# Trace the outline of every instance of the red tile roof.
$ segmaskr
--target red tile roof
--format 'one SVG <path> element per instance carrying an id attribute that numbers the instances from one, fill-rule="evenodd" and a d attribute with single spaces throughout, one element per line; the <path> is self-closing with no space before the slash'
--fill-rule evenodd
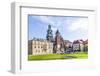
<path id="1" fill-rule="evenodd" d="M 80 40 L 76 40 L 72 43 L 74 44 L 78 44 L 80 43 L 87 44 L 88 43 L 88 39 L 84 41 L 81 39 Z"/>

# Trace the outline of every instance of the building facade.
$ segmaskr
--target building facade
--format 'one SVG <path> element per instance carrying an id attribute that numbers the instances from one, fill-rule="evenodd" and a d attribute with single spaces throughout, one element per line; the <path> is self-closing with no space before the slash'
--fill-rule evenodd
<path id="1" fill-rule="evenodd" d="M 87 40 L 85 41 L 84 42 L 84 52 L 88 52 L 88 40 Z"/>
<path id="2" fill-rule="evenodd" d="M 72 49 L 72 42 L 68 40 L 64 40 L 65 49 L 65 53 L 69 53 L 73 52 Z"/>
<path id="3" fill-rule="evenodd" d="M 82 40 L 75 40 L 73 43 L 73 52 L 84 52 L 84 41 Z"/>
<path id="4" fill-rule="evenodd" d="M 35 55 L 48 54 L 52 54 L 53 52 L 53 43 L 44 39 L 32 39 L 34 40 L 30 40 L 29 43 L 29 53 L 27 53 L 31 55 Z"/>

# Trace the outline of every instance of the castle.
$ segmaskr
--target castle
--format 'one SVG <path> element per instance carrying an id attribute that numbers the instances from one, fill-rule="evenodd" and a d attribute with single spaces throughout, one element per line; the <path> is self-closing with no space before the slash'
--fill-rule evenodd
<path id="1" fill-rule="evenodd" d="M 73 42 L 73 43 L 68 40 L 64 40 L 59 31 L 59 30 L 56 31 L 55 36 L 54 38 L 53 36 L 53 32 L 51 28 L 51 25 L 48 25 L 47 33 L 46 38 L 47 39 L 43 39 L 33 38 L 33 39 L 28 41 L 28 54 L 31 55 L 36 55 L 47 54 L 51 54 L 55 53 L 58 54 L 62 54 L 66 53 L 75 52 L 86 51 L 87 53 L 87 46 L 88 48 L 87 43 L 87 41 L 77 40 Z"/>

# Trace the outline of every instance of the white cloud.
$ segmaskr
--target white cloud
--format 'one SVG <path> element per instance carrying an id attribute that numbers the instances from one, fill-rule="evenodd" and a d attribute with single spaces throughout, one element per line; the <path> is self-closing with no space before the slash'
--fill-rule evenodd
<path id="1" fill-rule="evenodd" d="M 42 22 L 47 24 L 47 27 L 49 23 L 52 27 L 52 30 L 55 31 L 58 29 L 63 28 L 63 31 L 64 29 L 66 33 L 66 29 L 68 31 L 74 32 L 72 31 L 80 30 L 78 29 L 86 31 L 88 28 L 88 19 L 86 18 L 75 18 L 71 17 L 69 18 L 65 18 L 65 20 L 63 20 L 60 18 L 56 19 L 58 18 L 45 16 L 40 16 L 36 17 L 38 16 L 33 16 L 34 18 Z"/>
<path id="2" fill-rule="evenodd" d="M 37 16 L 39 17 L 36 16 L 34 16 L 32 17 L 42 22 L 47 24 L 51 24 L 51 26 L 56 27 L 60 27 L 62 25 L 62 21 L 60 20 L 58 19 L 60 18 L 56 19 L 55 18 L 55 17 L 42 16 Z"/>
<path id="3" fill-rule="evenodd" d="M 42 23 L 46 23 L 48 27 L 48 25 L 49 23 L 52 27 L 52 29 L 54 32 L 61 26 L 62 22 L 63 21 L 57 20 L 54 19 L 56 18 L 45 16 L 40 16 L 36 17 L 38 16 L 33 16 L 33 18 L 34 18 L 42 22 Z"/>
<path id="4" fill-rule="evenodd" d="M 54 32 L 58 30 L 57 29 L 56 27 L 52 27 L 52 29 Z"/>
<path id="5" fill-rule="evenodd" d="M 52 21 L 49 17 L 45 16 L 40 16 L 36 17 L 38 16 L 34 16 L 32 17 L 44 23 L 54 25 L 54 21 Z"/>
<path id="6" fill-rule="evenodd" d="M 88 30 L 88 19 L 86 18 L 80 18 L 78 19 L 72 23 L 71 24 L 68 28 L 70 31 L 83 30 L 85 31 Z"/>
<path id="7" fill-rule="evenodd" d="M 45 23 L 51 24 L 55 24 L 54 23 L 51 19 L 46 16 L 40 16 L 40 20 Z"/>

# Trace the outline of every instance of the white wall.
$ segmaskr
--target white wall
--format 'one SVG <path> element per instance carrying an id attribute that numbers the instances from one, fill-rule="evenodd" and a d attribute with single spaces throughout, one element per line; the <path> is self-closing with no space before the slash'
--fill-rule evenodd
<path id="1" fill-rule="evenodd" d="M 0 11 L 1 9 L 0 14 L 0 36 L 1 34 L 0 39 L 0 76 L 12 76 L 14 75 L 8 72 L 10 68 L 10 54 L 11 56 L 10 52 L 11 54 L 10 48 L 11 50 L 10 46 L 11 48 L 11 42 L 10 37 L 11 39 L 10 35 L 11 37 L 11 14 L 10 9 L 11 11 L 10 4 L 11 2 L 15 1 L 20 2 L 18 1 L 23 2 L 27 2 L 31 3 L 32 2 L 38 5 L 41 4 L 46 4 L 46 5 L 48 4 L 55 5 L 59 7 L 63 7 L 67 5 L 71 5 L 74 6 L 72 5 L 81 6 L 90 6 L 95 7 L 93 6 L 97 7 L 98 11 L 97 12 L 97 19 L 98 23 L 97 21 L 98 26 L 97 27 L 96 25 L 97 29 L 96 31 L 98 35 L 96 36 L 98 36 L 96 40 L 98 41 L 96 42 L 100 42 L 100 38 L 99 34 L 100 30 L 99 31 L 100 27 L 100 21 L 99 23 L 100 17 L 100 1 L 98 0 L 1 0 L 0 3 Z M 30 74 L 30 76 L 32 75 L 33 76 L 33 75 L 38 76 L 77 76 L 75 75 L 80 76 L 80 75 L 83 76 L 99 76 L 98 73 L 99 73 L 98 70 L 93 67 L 94 68 L 88 69 L 84 69 L 86 68 L 80 69 L 81 68 L 70 70 L 69 68 L 69 71 L 65 71 L 67 70 L 60 72 L 45 73 L 35 74 Z M 97 47 L 97 50 L 94 51 L 99 53 L 93 55 L 96 55 L 98 57 L 97 60 L 97 67 L 100 67 L 98 64 L 100 64 L 100 54 L 99 56 L 100 52 L 99 46 L 100 44 L 98 43 L 96 43 Z M 28 76 L 28 74 L 23 74 L 26 76 Z M 100 69 L 99 70 L 100 72 Z"/>

